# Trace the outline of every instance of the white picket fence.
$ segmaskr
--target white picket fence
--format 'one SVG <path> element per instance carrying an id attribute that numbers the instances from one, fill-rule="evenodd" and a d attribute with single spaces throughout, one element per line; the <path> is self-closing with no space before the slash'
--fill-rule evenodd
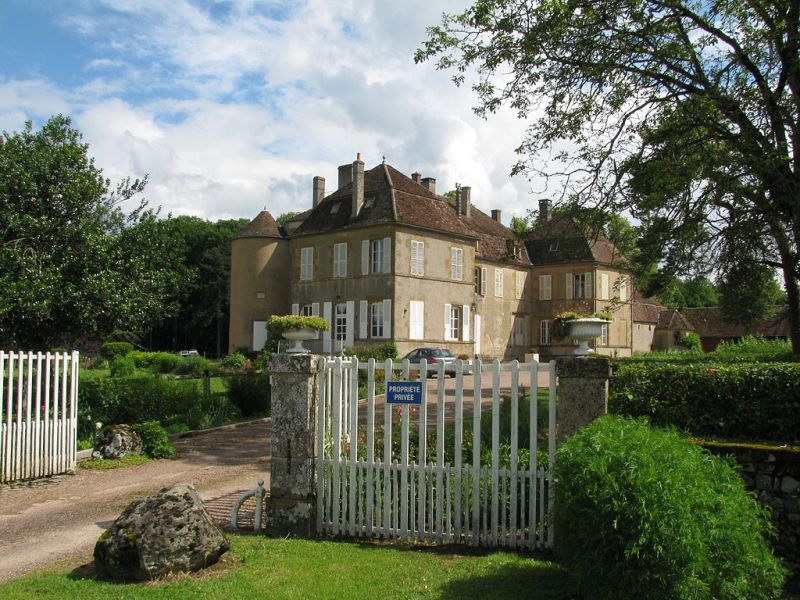
<path id="1" fill-rule="evenodd" d="M 77 405 L 79 352 L 67 353 L 0 352 L 0 483 L 53 475 L 74 470 L 76 465 Z"/>
<path id="2" fill-rule="evenodd" d="M 317 531 L 327 534 L 530 549 L 553 547 L 552 513 L 554 498 L 552 475 L 555 458 L 556 382 L 554 363 L 540 364 L 455 362 L 454 385 L 446 384 L 442 365 L 437 366 L 437 379 L 429 379 L 427 364 L 358 362 L 339 358 L 328 361 L 321 383 L 317 445 Z M 423 402 L 418 405 L 390 405 L 376 393 L 383 373 L 390 380 L 423 380 Z M 537 392 L 538 373 L 549 373 L 547 431 L 540 431 Z M 491 411 L 491 443 L 482 448 L 481 411 Z M 533 399 L 525 416 L 519 409 L 524 390 L 520 378 L 526 379 Z M 510 424 L 509 447 L 501 448 L 501 420 Z M 546 437 L 546 460 L 537 458 L 537 439 Z M 367 391 L 367 400 L 358 401 L 359 371 Z M 529 443 L 525 449 L 518 447 L 521 433 L 528 433 Z M 501 379 L 508 379 L 508 388 L 501 391 Z M 527 449 L 528 460 L 519 460 Z"/>

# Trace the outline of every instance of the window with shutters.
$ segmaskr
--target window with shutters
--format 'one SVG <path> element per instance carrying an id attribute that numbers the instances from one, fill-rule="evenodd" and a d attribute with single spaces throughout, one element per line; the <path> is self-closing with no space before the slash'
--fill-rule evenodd
<path id="1" fill-rule="evenodd" d="M 551 300 L 552 276 L 548 274 L 549 275 L 539 275 L 539 300 Z"/>
<path id="2" fill-rule="evenodd" d="M 587 273 L 582 273 L 580 274 L 574 274 L 573 279 L 573 298 L 587 298 L 591 297 L 589 293 L 589 283 Z"/>
<path id="3" fill-rule="evenodd" d="M 462 280 L 463 276 L 463 250 L 460 248 L 451 247 L 451 280 Z"/>
<path id="4" fill-rule="evenodd" d="M 461 337 L 461 307 L 453 305 L 451 304 L 449 314 L 449 337 L 446 339 L 453 340 L 459 340 Z"/>
<path id="5" fill-rule="evenodd" d="M 335 243 L 333 249 L 333 277 L 342 278 L 347 276 L 347 243 Z"/>
<path id="6" fill-rule="evenodd" d="M 304 316 L 313 316 L 313 308 L 311 304 L 306 304 L 301 307 L 300 315 Z"/>
<path id="7" fill-rule="evenodd" d="M 424 252 L 425 246 L 423 241 L 413 240 L 411 242 L 411 275 L 424 276 Z"/>
<path id="8" fill-rule="evenodd" d="M 345 303 L 336 304 L 335 311 L 335 339 L 338 341 L 345 341 L 347 336 L 347 312 Z"/>
<path id="9" fill-rule="evenodd" d="M 525 274 L 522 272 L 515 272 L 515 299 L 521 299 L 523 295 L 524 290 L 525 278 Z"/>
<path id="10" fill-rule="evenodd" d="M 627 287 L 627 280 L 625 277 L 621 277 L 619 281 L 619 295 L 620 301 L 624 302 L 628 300 Z"/>
<path id="11" fill-rule="evenodd" d="M 410 323 L 409 338 L 413 340 L 420 340 L 424 339 L 424 301 L 410 301 L 409 307 L 410 317 Z"/>
<path id="12" fill-rule="evenodd" d="M 540 345 L 545 346 L 551 345 L 551 328 L 552 322 L 549 320 L 542 320 L 540 326 Z"/>
<path id="13" fill-rule="evenodd" d="M 373 338 L 384 338 L 384 305 L 382 301 L 380 302 L 372 303 L 370 309 L 370 336 Z"/>
<path id="14" fill-rule="evenodd" d="M 601 329 L 600 346 L 609 346 L 609 333 L 608 324 L 603 324 Z"/>
<path id="15" fill-rule="evenodd" d="M 481 293 L 481 267 L 474 267 L 474 293 L 480 295 Z"/>
<path id="16" fill-rule="evenodd" d="M 494 272 L 494 295 L 497 297 L 503 297 L 504 273 L 503 269 L 497 267 Z"/>
<path id="17" fill-rule="evenodd" d="M 609 300 L 609 276 L 606 272 L 601 275 L 601 285 L 600 298 L 604 300 Z"/>
<path id="18" fill-rule="evenodd" d="M 373 274 L 383 273 L 383 258 L 384 254 L 383 249 L 383 240 L 370 240 L 370 254 L 371 258 L 370 263 L 370 272 Z"/>
<path id="19" fill-rule="evenodd" d="M 300 280 L 303 281 L 308 281 L 313 279 L 313 261 L 314 247 L 305 247 L 301 249 L 301 257 Z"/>
<path id="20" fill-rule="evenodd" d="M 514 319 L 513 332 L 514 330 L 514 344 L 517 346 L 525 346 L 525 327 L 524 329 L 525 320 L 523 316 L 515 316 Z"/>

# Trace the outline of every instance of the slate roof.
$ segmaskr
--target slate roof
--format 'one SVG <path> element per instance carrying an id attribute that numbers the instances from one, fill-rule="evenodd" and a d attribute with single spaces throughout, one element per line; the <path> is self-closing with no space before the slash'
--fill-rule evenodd
<path id="1" fill-rule="evenodd" d="M 656 324 L 659 322 L 659 313 L 669 310 L 655 300 L 642 295 L 638 290 L 634 290 L 631 307 L 632 309 L 632 321 Z"/>
<path id="2" fill-rule="evenodd" d="M 706 308 L 684 308 L 682 313 L 701 337 L 730 338 L 736 338 L 746 335 L 761 335 L 769 337 L 790 337 L 790 326 L 787 309 L 782 309 L 778 314 L 771 318 L 758 321 L 748 326 L 726 322 L 720 310 L 717 306 Z"/>
<path id="3" fill-rule="evenodd" d="M 236 235 L 234 239 L 254 237 L 263 237 L 284 238 L 277 223 L 269 211 L 263 210 L 243 229 Z"/>
<path id="4" fill-rule="evenodd" d="M 519 244 L 516 256 L 513 249 L 515 237 L 513 231 L 499 223 L 472 205 L 469 217 L 458 214 L 454 201 L 437 195 L 388 164 L 381 164 L 364 172 L 364 203 L 356 218 L 351 219 L 352 201 L 352 181 L 323 199 L 318 206 L 310 210 L 293 235 L 323 233 L 353 227 L 387 224 L 405 225 L 422 228 L 478 242 L 477 256 L 485 259 L 529 266 L 530 262 L 523 244 Z"/>
<path id="5" fill-rule="evenodd" d="M 677 310 L 671 309 L 667 309 L 659 313 L 657 327 L 660 329 L 673 330 L 671 331 L 679 330 L 693 330 L 696 328 Z"/>
<path id="6" fill-rule="evenodd" d="M 602 236 L 591 237 L 583 234 L 576 235 L 581 229 L 571 217 L 561 215 L 544 224 L 539 224 L 528 236 L 525 242 L 529 256 L 534 265 L 554 264 L 583 261 L 590 261 L 605 265 L 623 268 L 627 268 L 627 261 L 611 242 L 606 238 Z"/>

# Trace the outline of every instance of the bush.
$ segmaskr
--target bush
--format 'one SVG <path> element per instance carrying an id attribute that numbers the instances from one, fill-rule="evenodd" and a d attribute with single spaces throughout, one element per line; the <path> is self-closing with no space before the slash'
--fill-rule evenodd
<path id="1" fill-rule="evenodd" d="M 156 373 L 165 374 L 174 372 L 178 367 L 182 360 L 180 356 L 173 354 L 164 352 L 160 352 L 153 358 L 152 367 Z"/>
<path id="2" fill-rule="evenodd" d="M 109 362 L 110 376 L 119 378 L 132 376 L 135 372 L 135 364 L 133 360 L 126 356 L 117 355 Z"/>
<path id="3" fill-rule="evenodd" d="M 233 371 L 242 370 L 247 360 L 246 356 L 242 353 L 237 351 L 223 357 L 221 361 L 221 365 L 224 369 Z"/>
<path id="4" fill-rule="evenodd" d="M 648 417 L 655 426 L 673 426 L 698 436 L 795 441 L 800 430 L 800 363 L 778 363 L 722 364 L 716 363 L 680 364 L 616 361 L 611 383 L 609 405 L 611 412 L 623 415 Z"/>
<path id="5" fill-rule="evenodd" d="M 560 447 L 556 464 L 555 545 L 585 598 L 713 599 L 780 598 L 785 572 L 776 558 L 771 554 L 764 536 L 772 532 L 766 509 L 744 490 L 742 480 L 729 464 L 680 438 L 676 432 L 650 429 L 645 421 L 606 416 L 585 427 Z"/>
<path id="6" fill-rule="evenodd" d="M 104 369 L 108 368 L 109 364 L 107 360 L 99 355 L 97 355 L 92 357 L 90 361 L 89 368 L 97 370 Z"/>
<path id="7" fill-rule="evenodd" d="M 153 366 L 154 362 L 160 353 L 156 352 L 152 352 L 138 351 L 134 350 L 126 355 L 133 360 L 137 368 L 147 369 Z"/>
<path id="8" fill-rule="evenodd" d="M 132 344 L 127 342 L 106 342 L 101 346 L 100 353 L 102 357 L 109 361 L 113 360 L 117 356 L 124 356 L 135 349 Z"/>
<path id="9" fill-rule="evenodd" d="M 132 425 L 132 429 L 140 436 L 142 443 L 142 452 L 152 459 L 171 458 L 175 456 L 175 449 L 165 429 L 156 421 L 146 421 Z"/>
<path id="10" fill-rule="evenodd" d="M 268 374 L 252 373 L 232 376 L 226 379 L 228 390 L 228 396 L 232 403 L 236 406 L 243 416 L 250 416 L 258 414 L 268 415 L 271 408 L 271 389 Z"/>
<path id="11" fill-rule="evenodd" d="M 688 350 L 692 352 L 702 352 L 701 337 L 695 332 L 688 332 L 681 340 L 681 344 Z"/>
<path id="12" fill-rule="evenodd" d="M 384 343 L 368 345 L 362 344 L 345 348 L 345 354 L 349 356 L 356 356 L 359 360 L 365 362 L 372 358 L 381 363 L 388 359 L 395 359 L 398 355 L 396 343 L 391 342 L 384 342 Z"/>
<path id="13" fill-rule="evenodd" d="M 210 361 L 200 356 L 191 356 L 189 357 L 181 357 L 174 370 L 178 375 L 193 375 L 200 376 L 206 371 L 210 371 L 213 365 Z"/>

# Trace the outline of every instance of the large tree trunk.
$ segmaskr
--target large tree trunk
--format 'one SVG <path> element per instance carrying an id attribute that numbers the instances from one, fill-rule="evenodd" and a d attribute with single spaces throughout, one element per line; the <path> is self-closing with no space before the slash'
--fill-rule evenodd
<path id="1" fill-rule="evenodd" d="M 800 356 L 800 291 L 796 274 L 795 264 L 791 260 L 783 259 L 783 272 L 785 287 L 787 295 L 790 326 L 790 338 L 792 347 L 792 351 L 795 356 Z"/>

